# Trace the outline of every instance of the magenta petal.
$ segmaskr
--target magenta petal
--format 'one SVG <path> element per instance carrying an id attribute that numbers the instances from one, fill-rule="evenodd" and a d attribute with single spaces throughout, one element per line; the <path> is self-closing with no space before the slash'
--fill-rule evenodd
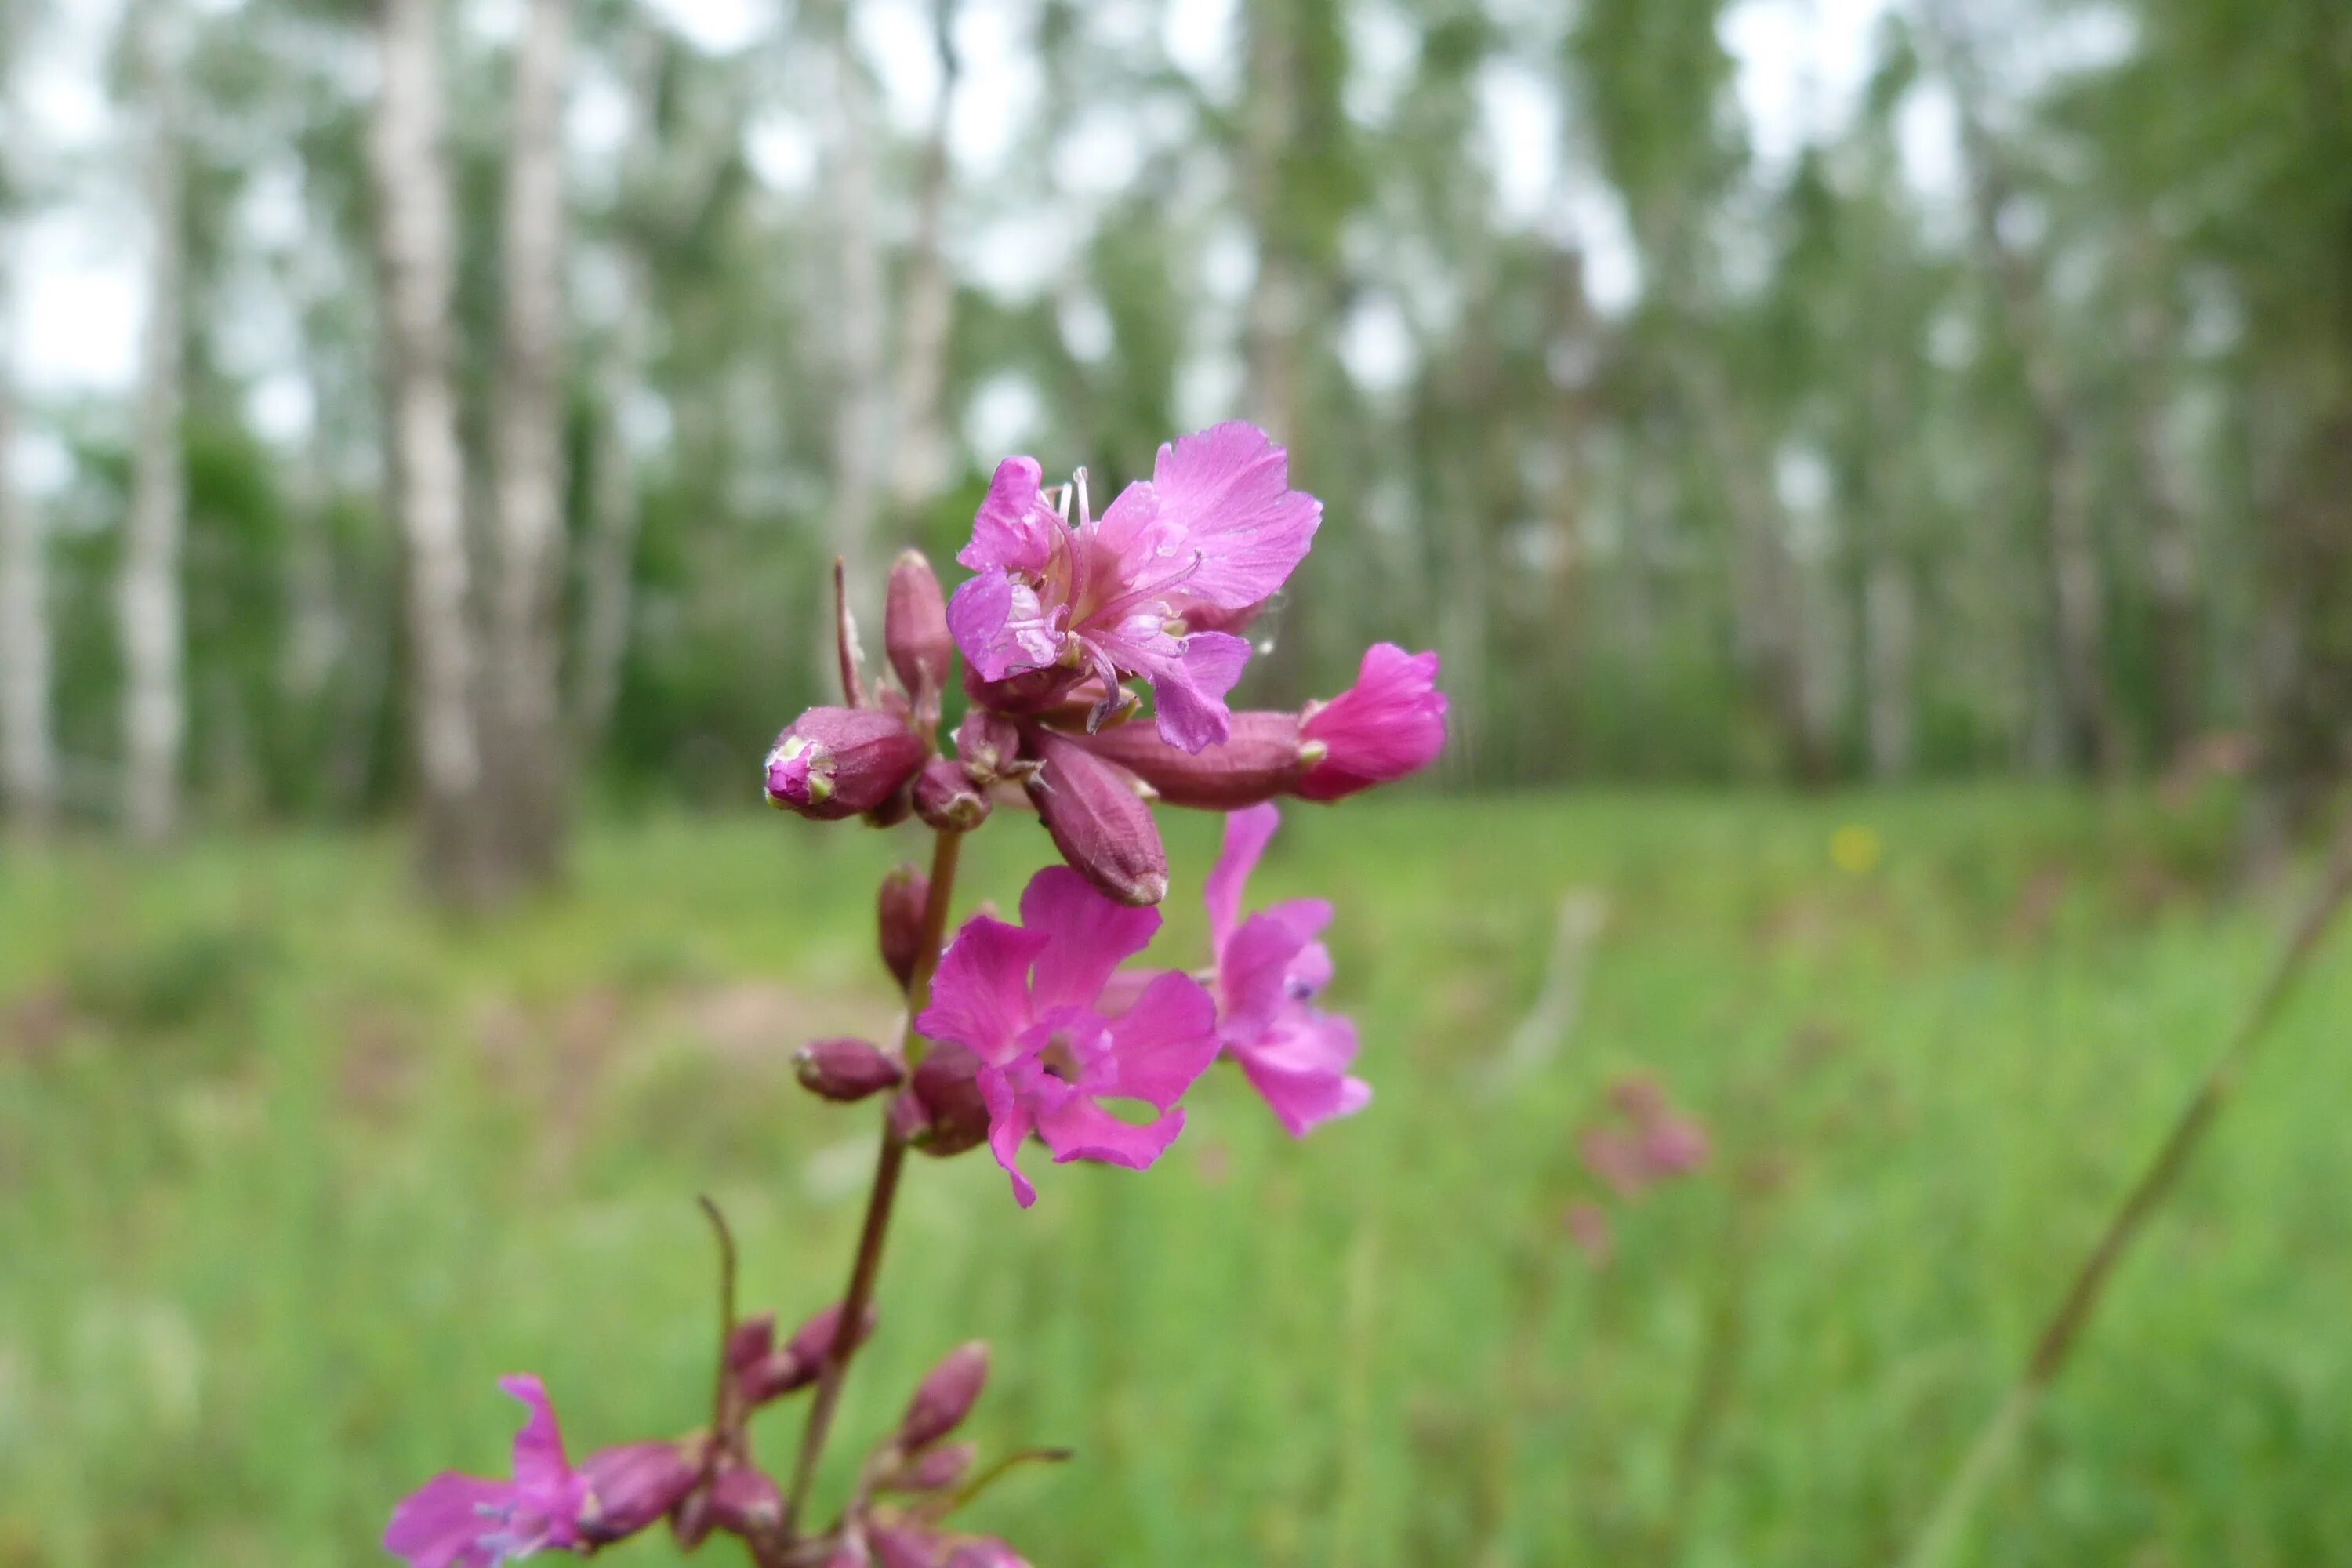
<path id="1" fill-rule="evenodd" d="M 1255 426 L 1236 420 L 1181 437 L 1159 449 L 1153 481 L 1161 517 L 1182 527 L 1188 545 L 1201 553 L 1200 565 L 1182 585 L 1187 596 L 1234 611 L 1265 599 L 1280 588 L 1308 551 L 1319 522 L 1322 505 L 1311 495 L 1287 489 L 1286 454 Z"/>
<path id="2" fill-rule="evenodd" d="M 380 1542 L 387 1552 L 404 1559 L 415 1568 L 492 1568 L 500 1555 L 496 1542 L 504 1517 L 513 1505 L 514 1489 L 510 1484 L 452 1472 L 442 1472 L 400 1501 L 395 1507 Z"/>
<path id="3" fill-rule="evenodd" d="M 952 637 L 975 672 L 984 680 L 1001 680 L 1013 675 L 1048 667 L 1059 657 L 1060 640 L 1034 590 L 992 569 L 959 585 L 947 606 L 947 618 Z"/>
<path id="4" fill-rule="evenodd" d="M 1084 1096 L 1072 1096 L 1061 1106 L 1039 1117 L 1036 1129 L 1051 1151 L 1056 1163 L 1087 1159 L 1139 1170 L 1153 1164 L 1181 1131 L 1184 1115 L 1181 1109 L 1171 1110 L 1145 1124 L 1126 1123 Z"/>
<path id="5" fill-rule="evenodd" d="M 1204 883 L 1203 892 L 1213 947 L 1221 950 L 1234 928 L 1245 884 L 1279 823 L 1281 814 L 1274 805 L 1267 803 L 1232 813 L 1227 816 L 1220 855 Z"/>
<path id="6" fill-rule="evenodd" d="M 1226 740 L 1230 732 L 1230 714 L 1224 699 L 1241 675 L 1251 652 L 1246 640 L 1222 632 L 1198 632 L 1182 638 L 1181 650 L 1174 658 L 1155 658 L 1142 671 L 1151 679 L 1159 733 L 1170 743 L 1192 754 Z"/>
<path id="7" fill-rule="evenodd" d="M 1359 1048 L 1353 1024 L 1343 1016 L 1308 1014 L 1278 1037 L 1236 1053 L 1244 1073 L 1292 1137 L 1303 1137 L 1315 1124 L 1360 1110 L 1372 1098 L 1369 1084 L 1344 1072 Z"/>
<path id="8" fill-rule="evenodd" d="M 513 1439 L 511 1453 L 512 1471 L 516 1486 L 526 1504 L 561 1510 L 571 1474 L 559 1427 L 540 1378 L 530 1374 L 510 1374 L 498 1379 L 500 1389 L 524 1405 L 530 1414 Z"/>
<path id="9" fill-rule="evenodd" d="M 996 570 L 1040 574 L 1050 564 L 1062 526 L 1055 510 L 1045 503 L 1041 488 L 1042 466 L 1033 458 L 1015 456 L 1000 461 L 975 518 L 972 539 L 955 557 L 961 565 L 976 572 Z"/>
<path id="10" fill-rule="evenodd" d="M 1018 1151 L 1034 1126 L 1027 1106 L 1021 1102 L 1007 1075 L 999 1068 L 983 1067 L 977 1075 L 977 1084 L 990 1117 L 989 1142 L 992 1153 L 1009 1178 L 1019 1206 L 1025 1209 L 1033 1205 L 1036 1196 L 1034 1186 L 1017 1167 Z"/>
<path id="11" fill-rule="evenodd" d="M 1434 686 L 1439 659 L 1433 651 L 1411 656 L 1396 645 L 1381 643 L 1366 650 L 1355 685 L 1327 702 L 1314 705 L 1301 717 L 1301 741 L 1322 751 L 1299 781 L 1297 794 L 1310 800 L 1333 800 L 1371 785 L 1402 778 L 1433 761 L 1444 743 L 1447 699 Z"/>
<path id="12" fill-rule="evenodd" d="M 1022 929 L 1049 939 L 1035 960 L 1031 1007 L 1033 1016 L 1056 1006 L 1092 1007 L 1118 964 L 1146 948 L 1162 922 L 1156 908 L 1123 906 L 1103 894 L 1069 866 L 1055 865 L 1039 869 L 1025 888 L 1021 900 Z"/>
<path id="13" fill-rule="evenodd" d="M 1084 1094 L 1139 1100 L 1163 1111 L 1173 1105 L 1214 1059 L 1218 1049 L 1215 1005 L 1208 993 L 1188 976 L 1171 971 L 1156 977 L 1109 1029 L 1111 1048 L 1108 1058 L 1090 1065 L 1080 1085 Z"/>
<path id="14" fill-rule="evenodd" d="M 1032 1015 L 1026 986 L 1029 967 L 1048 944 L 1050 938 L 982 915 L 968 921 L 947 947 L 933 980 L 929 1005 L 916 1021 L 917 1030 L 927 1037 L 961 1044 L 984 1060 L 1001 1064 Z"/>
<path id="15" fill-rule="evenodd" d="M 1292 1002 L 1286 984 L 1289 969 L 1308 942 L 1287 923 L 1265 910 L 1249 917 L 1219 949 L 1217 973 L 1223 1034 L 1228 1041 L 1251 1039 L 1271 1027 L 1277 1014 Z"/>

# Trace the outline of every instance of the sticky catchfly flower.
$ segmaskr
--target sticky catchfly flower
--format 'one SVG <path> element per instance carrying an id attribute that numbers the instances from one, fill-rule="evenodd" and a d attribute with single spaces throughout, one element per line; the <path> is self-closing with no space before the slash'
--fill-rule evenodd
<path id="1" fill-rule="evenodd" d="M 1255 426 L 1235 421 L 1182 437 L 1160 448 L 1152 479 L 1129 484 L 1097 519 L 1086 505 L 1082 474 L 1062 499 L 1077 494 L 1076 524 L 1045 500 L 1037 462 L 1015 457 L 1000 463 L 959 562 L 975 574 L 949 602 L 948 622 L 975 676 L 983 686 L 1052 670 L 1059 678 L 1027 686 L 1031 705 L 1091 676 L 1101 682 L 1091 721 L 1097 724 L 1118 707 L 1121 679 L 1140 678 L 1153 688 L 1158 727 L 1168 742 L 1191 752 L 1226 738 L 1229 718 L 1224 700 L 1248 658 L 1248 643 L 1226 631 L 1192 628 L 1187 618 L 1228 622 L 1276 592 L 1307 552 L 1320 519 L 1320 502 L 1287 486 L 1286 454 Z"/>
<path id="2" fill-rule="evenodd" d="M 1213 1059 L 1218 1048 L 1214 1004 L 1198 984 L 1179 973 L 1157 975 L 1115 1019 L 1100 1011 L 1103 987 L 1119 963 L 1145 948 L 1161 923 L 1156 910 L 1117 904 L 1065 866 L 1039 870 L 1024 891 L 1018 927 L 982 915 L 963 925 L 941 958 L 929 1006 L 916 1023 L 924 1037 L 961 1046 L 978 1058 L 977 1085 L 990 1116 L 989 1144 L 1024 1208 L 1034 1200 L 1034 1189 L 1017 1166 L 1020 1145 L 1034 1131 L 1044 1140 L 1057 1163 L 1084 1158 L 1140 1169 L 1155 1162 L 1183 1125 L 1177 1100 Z M 1136 1100 L 1160 1114 L 1145 1123 L 1123 1121 L 1104 1107 L 1111 1100 Z"/>
<path id="3" fill-rule="evenodd" d="M 571 1549 L 584 1542 L 579 1521 L 593 1491 L 592 1479 L 570 1468 L 560 1431 L 540 1380 L 528 1374 L 499 1378 L 499 1387 L 523 1404 L 530 1414 L 511 1444 L 512 1479 L 498 1480 L 447 1471 L 437 1475 L 397 1504 L 382 1540 L 384 1549 L 417 1568 L 488 1568 L 548 1549 Z"/>
<path id="4" fill-rule="evenodd" d="M 1332 916 L 1329 903 L 1319 900 L 1287 900 L 1240 919 L 1243 889 L 1280 820 L 1276 807 L 1263 804 L 1228 816 L 1222 852 L 1205 884 L 1204 896 L 1215 960 L 1220 1041 L 1291 1135 L 1302 1136 L 1316 1123 L 1360 1110 L 1371 1096 L 1367 1083 L 1346 1073 L 1358 1050 L 1357 1032 L 1349 1018 L 1315 1009 L 1311 1001 L 1331 976 L 1331 960 L 1318 936 Z"/>

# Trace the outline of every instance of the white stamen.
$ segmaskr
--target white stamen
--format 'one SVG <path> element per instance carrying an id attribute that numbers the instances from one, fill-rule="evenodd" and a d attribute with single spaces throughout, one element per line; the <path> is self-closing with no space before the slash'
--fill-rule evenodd
<path id="1" fill-rule="evenodd" d="M 1074 486 L 1066 484 L 1059 488 L 1055 505 L 1060 520 L 1066 526 L 1069 523 Z"/>
<path id="2" fill-rule="evenodd" d="M 1080 521 L 1079 526 L 1083 528 L 1090 522 L 1090 510 L 1088 500 L 1087 470 L 1081 466 L 1074 471 L 1074 481 L 1077 495 L 1077 507 Z"/>

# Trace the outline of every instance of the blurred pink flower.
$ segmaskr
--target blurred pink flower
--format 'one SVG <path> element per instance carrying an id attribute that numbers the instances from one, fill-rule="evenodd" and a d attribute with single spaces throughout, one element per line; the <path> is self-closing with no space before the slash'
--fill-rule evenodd
<path id="1" fill-rule="evenodd" d="M 1234 813 L 1227 817 L 1222 854 L 1204 884 L 1204 899 L 1215 963 L 1220 1042 L 1293 1137 L 1300 1137 L 1318 1122 L 1356 1112 L 1370 1100 L 1370 1087 L 1345 1071 L 1359 1049 L 1356 1030 L 1349 1018 L 1313 1008 L 1311 1001 L 1331 977 L 1329 954 L 1317 937 L 1331 918 L 1331 905 L 1321 900 L 1292 900 L 1238 919 L 1244 885 L 1279 822 L 1278 809 L 1268 803 Z"/>
<path id="2" fill-rule="evenodd" d="M 1024 1208 L 1034 1200 L 1034 1189 L 1017 1166 L 1019 1145 L 1034 1131 L 1059 1163 L 1086 1158 L 1140 1169 L 1152 1163 L 1181 1131 L 1182 1114 L 1175 1104 L 1218 1051 L 1214 1003 L 1197 983 L 1178 973 L 1158 974 L 1116 1018 L 1103 1013 L 1102 992 L 1118 964 L 1146 947 L 1160 923 L 1156 910 L 1117 904 L 1066 866 L 1050 866 L 1036 873 L 1023 894 L 1019 927 L 982 915 L 967 922 L 948 946 L 933 983 L 931 1001 L 915 1026 L 925 1037 L 967 1047 L 979 1059 L 977 1083 L 990 1117 L 989 1144 Z M 1148 1122 L 1126 1122 L 1103 1106 L 1109 1100 L 1138 1100 L 1160 1114 Z"/>

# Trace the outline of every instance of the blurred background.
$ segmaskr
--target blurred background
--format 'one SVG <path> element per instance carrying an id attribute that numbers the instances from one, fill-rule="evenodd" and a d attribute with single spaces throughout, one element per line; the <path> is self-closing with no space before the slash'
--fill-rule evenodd
<path id="1" fill-rule="evenodd" d="M 824 566 L 840 554 L 872 627 L 881 567 L 908 542 L 947 566 L 996 458 L 1023 451 L 1110 496 L 1174 434 L 1236 416 L 1265 424 L 1327 510 L 1317 550 L 1265 618 L 1238 701 L 1280 707 L 1340 689 L 1370 639 L 1441 651 L 1454 742 L 1419 794 L 1292 814 L 1265 880 L 1339 900 L 1336 1003 L 1362 1021 L 1374 1108 L 1295 1146 L 1231 1085 L 1153 1176 L 1069 1170 L 1021 1217 L 983 1161 L 921 1168 L 883 1290 L 885 1326 L 845 1407 L 861 1432 L 954 1340 L 999 1342 L 988 1436 L 1077 1446 L 1078 1465 L 1009 1482 L 982 1510 L 1041 1563 L 1792 1563 L 1893 1561 L 2029 1344 L 2034 1322 L 2257 982 L 2352 732 L 2352 13 L 2333 0 L 0 0 L 0 1566 L 367 1563 L 390 1501 L 440 1465 L 498 1466 L 509 1420 L 491 1377 L 541 1369 L 581 1446 L 689 1427 L 707 1381 L 710 1266 L 692 1194 L 728 1204 L 757 1300 L 804 1312 L 838 1292 L 871 1127 L 799 1096 L 786 1058 L 808 1035 L 889 1026 L 869 891 L 915 840 L 772 818 L 752 784 L 769 738 L 830 686 Z M 2351 978 L 2336 962 L 2158 1232 L 1962 1552 L 2000 1564 L 2352 1562 L 2351 1159 L 2334 1112 Z M 1629 1075 L 1654 1079 L 1714 1135 L 1699 1173 L 1627 1198 L 1579 1155 Z M 1195 944 L 1212 823 L 1177 824 L 1169 942 Z M 1015 822 L 983 836 L 971 897 L 1010 897 L 1045 845 Z"/>

